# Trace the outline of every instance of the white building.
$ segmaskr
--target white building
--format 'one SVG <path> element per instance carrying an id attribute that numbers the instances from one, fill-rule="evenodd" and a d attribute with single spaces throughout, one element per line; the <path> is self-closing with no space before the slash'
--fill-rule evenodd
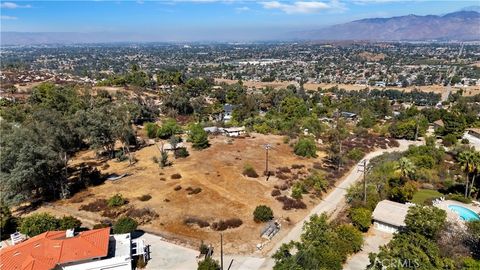
<path id="1" fill-rule="evenodd" d="M 383 200 L 378 203 L 372 215 L 374 226 L 375 229 L 386 232 L 391 233 L 397 232 L 397 231 L 402 228 L 406 226 L 404 221 L 408 211 L 409 205 L 399 203 L 387 200 Z"/>

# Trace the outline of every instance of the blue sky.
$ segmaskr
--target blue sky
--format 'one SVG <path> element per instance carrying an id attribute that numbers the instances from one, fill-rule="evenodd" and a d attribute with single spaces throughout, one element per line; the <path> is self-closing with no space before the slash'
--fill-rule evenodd
<path id="1" fill-rule="evenodd" d="M 424 15 L 429 14 L 442 14 L 458 10 L 468 6 L 478 5 L 480 1 L 426 1 L 370 0 L 322 0 L 280 1 L 216 0 L 172 0 L 154 1 L 145 0 L 141 1 L 1 1 L 1 31 L 38 32 L 89 32 L 136 33 L 173 40 L 178 39 L 197 39 L 204 36 L 208 39 L 227 35 L 240 38 L 253 38 L 301 29 L 311 29 L 363 18 L 376 17 L 387 17 L 412 14 Z"/>

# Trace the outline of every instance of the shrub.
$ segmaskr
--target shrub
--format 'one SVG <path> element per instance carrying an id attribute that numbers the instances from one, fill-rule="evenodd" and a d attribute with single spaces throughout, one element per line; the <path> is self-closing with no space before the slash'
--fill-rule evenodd
<path id="1" fill-rule="evenodd" d="M 171 175 L 171 179 L 178 179 L 182 178 L 181 174 L 177 173 Z"/>
<path id="2" fill-rule="evenodd" d="M 198 187 L 196 188 L 189 187 L 185 190 L 188 191 L 188 195 L 192 195 L 200 193 L 202 190 L 202 189 Z"/>
<path id="3" fill-rule="evenodd" d="M 301 201 L 302 200 L 297 200 L 290 198 L 286 196 L 280 196 L 275 198 L 277 199 L 277 200 L 283 203 L 283 207 L 282 208 L 283 210 L 300 209 L 306 209 L 306 204 Z"/>
<path id="4" fill-rule="evenodd" d="M 98 224 L 94 224 L 93 229 L 97 229 L 109 227 L 112 225 L 105 223 L 96 223 Z"/>
<path id="5" fill-rule="evenodd" d="M 253 213 L 254 221 L 257 222 L 265 222 L 270 220 L 273 219 L 273 212 L 271 208 L 265 205 L 260 205 L 256 207 Z"/>
<path id="6" fill-rule="evenodd" d="M 467 138 L 463 138 L 461 141 L 462 144 L 469 144 L 470 142 Z"/>
<path id="7" fill-rule="evenodd" d="M 253 167 L 249 164 L 245 164 L 244 167 L 243 171 L 243 175 L 247 176 L 248 177 L 257 178 L 259 176 Z"/>
<path id="8" fill-rule="evenodd" d="M 162 139 L 167 139 L 178 133 L 182 132 L 181 128 L 174 119 L 169 119 L 165 121 L 162 126 L 157 129 L 157 137 L 161 138 Z"/>
<path id="9" fill-rule="evenodd" d="M 369 228 L 371 224 L 371 220 L 372 212 L 368 209 L 360 207 L 361 208 L 352 208 L 350 211 L 349 215 L 352 221 L 353 225 L 361 231 L 364 232 L 368 231 Z"/>
<path id="10" fill-rule="evenodd" d="M 141 201 L 147 201 L 151 199 L 152 197 L 152 196 L 148 194 L 144 194 L 146 195 L 143 195 L 137 198 Z"/>
<path id="11" fill-rule="evenodd" d="M 297 155 L 305 157 L 317 157 L 316 150 L 317 152 L 317 148 L 314 140 L 310 138 L 300 138 L 294 147 L 294 153 Z"/>
<path id="12" fill-rule="evenodd" d="M 129 217 L 121 217 L 121 218 L 117 220 L 113 227 L 113 232 L 116 234 L 121 234 L 130 233 L 136 230 L 136 229 L 138 225 L 137 221 Z"/>
<path id="13" fill-rule="evenodd" d="M 296 199 L 300 199 L 302 198 L 302 194 L 307 192 L 306 188 L 304 184 L 300 182 L 297 182 L 293 185 L 292 190 L 292 195 L 291 193 L 292 198 Z"/>
<path id="14" fill-rule="evenodd" d="M 181 190 L 183 188 L 179 185 L 178 185 L 176 186 L 175 186 L 174 190 L 177 191 Z"/>
<path id="15" fill-rule="evenodd" d="M 198 262 L 198 266 L 197 270 L 219 270 L 220 268 L 219 263 L 215 260 L 210 257 L 207 257 L 203 260 Z"/>
<path id="16" fill-rule="evenodd" d="M 365 153 L 361 150 L 363 149 L 358 148 L 354 148 L 347 153 L 347 158 L 354 161 L 360 161 L 365 155 Z"/>
<path id="17" fill-rule="evenodd" d="M 448 194 L 446 198 L 450 200 L 453 200 L 461 202 L 466 204 L 470 204 L 472 202 L 471 198 L 467 197 L 466 199 L 463 195 L 459 194 Z"/>
<path id="18" fill-rule="evenodd" d="M 157 135 L 157 131 L 159 127 L 154 123 L 146 123 L 145 125 L 145 129 L 148 137 L 151 138 L 155 138 Z"/>
<path id="19" fill-rule="evenodd" d="M 126 204 L 127 202 L 123 197 L 121 194 L 115 194 L 115 195 L 109 198 L 107 204 L 108 206 L 113 208 L 114 207 L 118 207 Z"/>
<path id="20" fill-rule="evenodd" d="M 279 189 L 273 189 L 271 193 L 271 196 L 275 197 L 280 195 L 281 193 Z"/>
<path id="21" fill-rule="evenodd" d="M 190 132 L 188 140 L 190 142 L 192 142 L 192 147 L 196 149 L 204 149 L 208 147 L 209 147 L 208 135 L 207 133 L 200 124 L 195 124 L 190 127 Z"/>
<path id="22" fill-rule="evenodd" d="M 211 228 L 214 230 L 219 231 L 223 231 L 230 228 L 236 228 L 242 225 L 243 224 L 242 220 L 241 220 L 237 218 L 230 218 L 232 219 L 225 220 L 221 220 L 217 222 L 212 223 Z"/>
<path id="23" fill-rule="evenodd" d="M 97 199 L 95 201 L 85 205 L 81 205 L 79 208 L 79 210 L 87 211 L 92 212 L 99 212 L 104 210 L 108 208 L 108 205 L 107 200 L 103 199 Z"/>
<path id="24" fill-rule="evenodd" d="M 81 221 L 76 218 L 75 218 L 72 216 L 63 216 L 59 221 L 59 228 L 57 229 L 64 230 L 73 229 L 77 229 L 81 227 L 82 223 Z"/>
<path id="25" fill-rule="evenodd" d="M 178 158 L 184 158 L 189 156 L 189 153 L 187 149 L 183 147 L 181 148 L 179 148 L 175 150 L 175 157 Z"/>
<path id="26" fill-rule="evenodd" d="M 452 134 L 447 134 L 442 138 L 442 142 L 444 146 L 449 147 L 456 144 L 458 140 L 457 139 L 456 135 Z"/>
<path id="27" fill-rule="evenodd" d="M 193 217 L 189 217 L 184 220 L 184 224 L 189 225 L 195 224 L 202 228 L 210 226 L 210 223 L 206 221 L 200 219 L 200 218 Z"/>
<path id="28" fill-rule="evenodd" d="M 57 230 L 59 227 L 59 220 L 52 215 L 48 213 L 36 213 L 38 214 L 33 214 L 29 216 L 22 219 L 19 231 L 27 236 L 32 237 L 38 235 L 47 231 Z"/>
<path id="29" fill-rule="evenodd" d="M 314 191 L 318 194 L 324 191 L 328 188 L 328 182 L 325 178 L 324 173 L 320 171 L 315 171 L 305 179 L 304 182 L 309 188 L 313 188 Z"/>

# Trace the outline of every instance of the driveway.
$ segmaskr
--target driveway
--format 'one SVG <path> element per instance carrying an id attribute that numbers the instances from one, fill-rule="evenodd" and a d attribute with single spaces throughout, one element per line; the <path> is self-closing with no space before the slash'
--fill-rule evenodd
<path id="1" fill-rule="evenodd" d="M 304 222 L 308 221 L 313 214 L 320 214 L 324 212 L 328 214 L 333 212 L 337 209 L 342 209 L 345 205 L 345 197 L 348 187 L 361 179 L 362 179 L 362 173 L 357 168 L 353 168 L 340 184 L 333 188 L 330 192 L 302 221 L 297 223 L 293 229 L 282 239 L 274 246 L 265 262 L 260 269 L 273 269 L 274 261 L 271 257 L 282 244 L 292 241 L 298 241 L 302 233 L 302 229 Z M 406 151 L 410 145 L 420 145 L 424 143 L 419 141 L 415 142 L 403 140 L 399 140 L 400 146 L 395 148 L 386 149 L 382 149 L 369 153 L 364 157 L 368 160 L 381 155 L 384 153 L 398 151 Z"/>
<path id="2" fill-rule="evenodd" d="M 388 243 L 393 238 L 393 234 L 384 232 L 377 230 L 372 227 L 369 231 L 365 236 L 365 241 L 361 251 L 357 253 L 350 257 L 344 265 L 343 270 L 361 270 L 366 269 L 369 263 L 369 256 L 368 258 L 369 253 L 376 253 L 379 251 L 379 247 L 384 245 Z"/>

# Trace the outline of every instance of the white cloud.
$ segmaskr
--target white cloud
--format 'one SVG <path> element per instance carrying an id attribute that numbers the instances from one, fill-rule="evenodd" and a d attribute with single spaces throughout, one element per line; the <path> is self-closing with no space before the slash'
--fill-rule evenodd
<path id="1" fill-rule="evenodd" d="M 250 10 L 250 8 L 246 6 L 242 6 L 244 7 L 238 7 L 234 9 L 238 12 L 245 12 Z"/>
<path id="2" fill-rule="evenodd" d="M 289 14 L 301 13 L 305 14 L 312 13 L 317 13 L 323 10 L 339 9 L 343 9 L 343 4 L 334 0 L 328 3 L 317 1 L 297 1 L 292 3 L 290 2 L 285 2 L 273 1 L 261 2 L 261 3 L 265 9 L 277 9 Z"/>
<path id="3" fill-rule="evenodd" d="M 13 16 L 1 15 L 0 18 L 2 20 L 17 20 L 18 18 Z"/>
<path id="4" fill-rule="evenodd" d="M 19 5 L 15 3 L 11 2 L 4 2 L 2 3 L 1 3 L 0 7 L 2 8 L 9 9 L 26 8 L 31 8 L 31 5 Z"/>

